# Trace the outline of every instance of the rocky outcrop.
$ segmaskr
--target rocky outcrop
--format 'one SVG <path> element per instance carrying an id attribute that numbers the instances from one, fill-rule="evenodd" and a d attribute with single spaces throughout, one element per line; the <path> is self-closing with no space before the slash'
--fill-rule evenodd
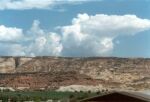
<path id="1" fill-rule="evenodd" d="M 15 62 L 14 58 L 10 58 L 12 57 L 8 58 L 0 58 L 0 73 L 14 73 L 15 71 Z"/>
<path id="2" fill-rule="evenodd" d="M 0 73 L 10 73 L 15 74 L 20 73 L 19 76 L 8 79 L 5 77 L 6 79 L 2 82 L 6 82 L 4 81 L 9 80 L 7 83 L 9 83 L 7 86 L 6 84 L 7 87 L 11 86 L 11 83 L 8 82 L 11 80 L 12 80 L 18 84 L 13 84 L 19 87 L 35 87 L 44 86 L 44 88 L 49 86 L 52 87 L 53 85 L 48 84 L 44 85 L 42 85 L 48 81 L 41 82 L 46 78 L 50 75 L 48 75 L 43 77 L 36 77 L 34 76 L 39 75 L 38 73 L 61 73 L 61 75 L 65 74 L 69 74 L 69 72 L 73 72 L 79 74 L 80 76 L 88 76 L 91 80 L 95 81 L 95 83 L 91 81 L 93 85 L 101 84 L 102 85 L 109 88 L 117 88 L 115 87 L 122 88 L 131 88 L 138 89 L 140 86 L 140 89 L 150 89 L 150 59 L 146 58 L 126 58 L 106 57 L 99 57 L 79 58 L 74 58 L 54 57 L 32 57 L 34 58 L 28 57 L 1 57 L 0 60 Z M 68 80 L 65 82 L 69 83 L 68 85 L 81 84 L 82 81 L 86 84 L 87 79 L 83 80 L 84 78 L 80 80 L 74 80 L 72 81 L 76 81 L 74 83 L 70 83 L 72 80 Z M 36 78 L 41 79 L 41 81 L 36 83 L 42 83 L 40 84 L 35 84 Z M 57 79 L 62 80 L 66 80 L 62 78 L 65 76 L 59 77 L 59 74 L 58 75 Z M 16 82 L 16 80 L 26 80 L 25 82 L 21 83 L 21 81 Z M 31 75 L 29 74 L 28 74 L 24 76 L 25 73 L 35 73 Z M 27 85 L 25 84 L 29 83 L 33 86 Z M 77 78 L 76 74 L 75 76 L 71 78 Z M 52 79 L 51 83 L 55 83 L 53 81 Z M 60 84 L 61 87 L 64 84 Z M 50 76 L 52 77 L 56 76 L 52 74 L 54 76 Z"/>

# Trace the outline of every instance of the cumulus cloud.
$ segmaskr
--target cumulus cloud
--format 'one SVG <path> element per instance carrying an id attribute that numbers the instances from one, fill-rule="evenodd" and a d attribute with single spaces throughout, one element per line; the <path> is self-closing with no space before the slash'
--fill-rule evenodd
<path id="1" fill-rule="evenodd" d="M 3 25 L 0 25 L 0 41 L 14 41 L 18 40 L 23 37 L 23 34 L 22 29 L 13 27 L 7 27 Z"/>
<path id="2" fill-rule="evenodd" d="M 38 3 L 37 0 L 1 0 L 0 3 L 0 10 L 9 9 L 17 10 L 32 9 L 49 9 L 57 5 L 66 4 L 70 4 L 79 3 L 87 1 L 90 1 L 88 0 L 38 0 Z"/>
<path id="3" fill-rule="evenodd" d="M 150 29 L 150 20 L 144 19 L 139 18 L 134 15 L 111 15 L 97 14 L 93 16 L 94 15 L 91 16 L 87 14 L 78 14 L 78 16 L 72 20 L 72 24 L 67 26 L 63 26 L 62 29 L 62 35 L 63 33 L 62 41 L 63 47 L 62 54 L 66 56 L 99 56 L 101 55 L 105 56 L 110 55 L 114 47 L 114 43 L 113 41 L 116 37 L 121 36 L 130 36 L 138 33 L 139 32 L 144 31 Z"/>
<path id="4" fill-rule="evenodd" d="M 41 56 L 56 55 L 54 56 L 60 55 L 61 49 L 62 51 L 62 46 L 60 42 L 61 38 L 60 35 L 57 34 L 52 32 L 47 32 L 39 27 L 40 23 L 40 22 L 36 20 L 35 20 L 30 30 L 26 31 L 23 35 L 22 29 L 18 28 L 14 28 L 2 26 L 0 26 L 0 54 L 6 56 Z"/>
<path id="5" fill-rule="evenodd" d="M 27 48 L 25 52 L 26 52 L 26 55 L 31 56 L 41 56 L 45 55 L 43 56 L 54 55 L 60 55 L 60 53 L 62 49 L 62 45 L 60 41 L 61 39 L 60 35 L 57 34 L 53 32 L 46 32 L 45 30 L 41 29 L 39 25 L 40 25 L 40 22 L 36 20 L 33 23 L 33 24 L 31 28 L 29 32 L 28 30 L 28 34 L 30 34 L 26 36 L 27 41 L 30 42 L 27 46 L 26 44 L 26 48 Z"/>
<path id="6" fill-rule="evenodd" d="M 1 49 L 0 50 L 0 54 L 7 55 L 33 56 L 44 56 L 42 55 L 50 56 L 48 55 L 55 56 L 88 56 L 107 56 L 112 54 L 114 48 L 114 44 L 116 44 L 114 40 L 116 38 L 119 36 L 133 36 L 138 33 L 150 29 L 150 20 L 146 19 L 142 19 L 134 15 L 110 15 L 98 14 L 94 15 L 82 14 L 78 14 L 77 17 L 73 18 L 71 24 L 66 26 L 59 27 L 59 34 L 55 32 L 50 32 L 47 30 L 41 28 L 40 26 L 40 22 L 37 20 L 34 21 L 31 27 L 28 31 L 23 32 L 22 30 L 23 29 L 10 27 L 0 26 L 0 41 L 6 41 L 4 42 L 0 42 Z M 9 42 L 11 41 L 15 41 L 18 39 L 22 39 L 21 42 L 15 42 L 10 44 Z"/>
<path id="7" fill-rule="evenodd" d="M 24 51 L 25 50 L 24 47 L 18 42 L 22 42 L 22 40 L 24 37 L 23 30 L 19 28 L 11 27 L 7 27 L 3 25 L 0 25 L 0 54 L 8 56 L 15 56 L 19 55 L 20 56 L 24 56 L 26 55 Z"/>

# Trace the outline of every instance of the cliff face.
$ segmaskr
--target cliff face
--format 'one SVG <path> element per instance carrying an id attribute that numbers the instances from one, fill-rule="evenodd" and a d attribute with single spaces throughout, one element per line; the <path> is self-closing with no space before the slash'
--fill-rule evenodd
<path id="1" fill-rule="evenodd" d="M 0 60 L 0 73 L 29 73 L 40 72 L 59 73 L 65 73 L 74 72 L 78 74 L 87 76 L 91 78 L 93 80 L 95 80 L 99 82 L 99 84 L 103 84 L 106 88 L 107 86 L 112 88 L 117 86 L 118 87 L 129 87 L 134 88 L 138 87 L 143 88 L 150 89 L 150 59 L 139 58 L 135 59 L 127 58 L 81 58 L 69 58 L 49 57 L 36 57 L 32 58 L 22 57 L 1 57 Z"/>
<path id="2" fill-rule="evenodd" d="M 13 73 L 15 70 L 15 62 L 14 58 L 0 58 L 0 73 Z"/>

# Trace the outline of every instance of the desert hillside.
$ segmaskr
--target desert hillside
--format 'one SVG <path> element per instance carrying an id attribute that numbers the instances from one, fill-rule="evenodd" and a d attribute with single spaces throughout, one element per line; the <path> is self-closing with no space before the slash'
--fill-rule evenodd
<path id="1" fill-rule="evenodd" d="M 76 88 L 75 87 L 84 89 L 83 88 L 82 86 L 88 86 L 93 87 L 91 86 L 97 87 L 103 89 L 120 89 L 141 90 L 150 89 L 150 59 L 144 58 L 127 58 L 105 57 L 100 57 L 78 58 L 56 57 L 1 57 L 0 60 L 0 86 L 3 87 L 12 87 L 16 89 L 18 88 L 37 89 L 55 89 L 60 90 L 66 89 L 66 87 L 76 90 Z"/>

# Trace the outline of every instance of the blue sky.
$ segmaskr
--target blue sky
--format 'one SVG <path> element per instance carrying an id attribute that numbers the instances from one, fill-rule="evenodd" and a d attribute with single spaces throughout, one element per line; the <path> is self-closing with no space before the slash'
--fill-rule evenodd
<path id="1" fill-rule="evenodd" d="M 98 0 L 92 1 L 86 0 L 82 1 L 76 0 L 44 0 L 40 3 L 36 3 L 36 0 L 2 0 L 0 3 L 0 55 L 3 56 L 71 56 L 75 57 L 96 56 L 106 56 L 129 57 L 150 57 L 150 12 L 150 0 Z"/>

